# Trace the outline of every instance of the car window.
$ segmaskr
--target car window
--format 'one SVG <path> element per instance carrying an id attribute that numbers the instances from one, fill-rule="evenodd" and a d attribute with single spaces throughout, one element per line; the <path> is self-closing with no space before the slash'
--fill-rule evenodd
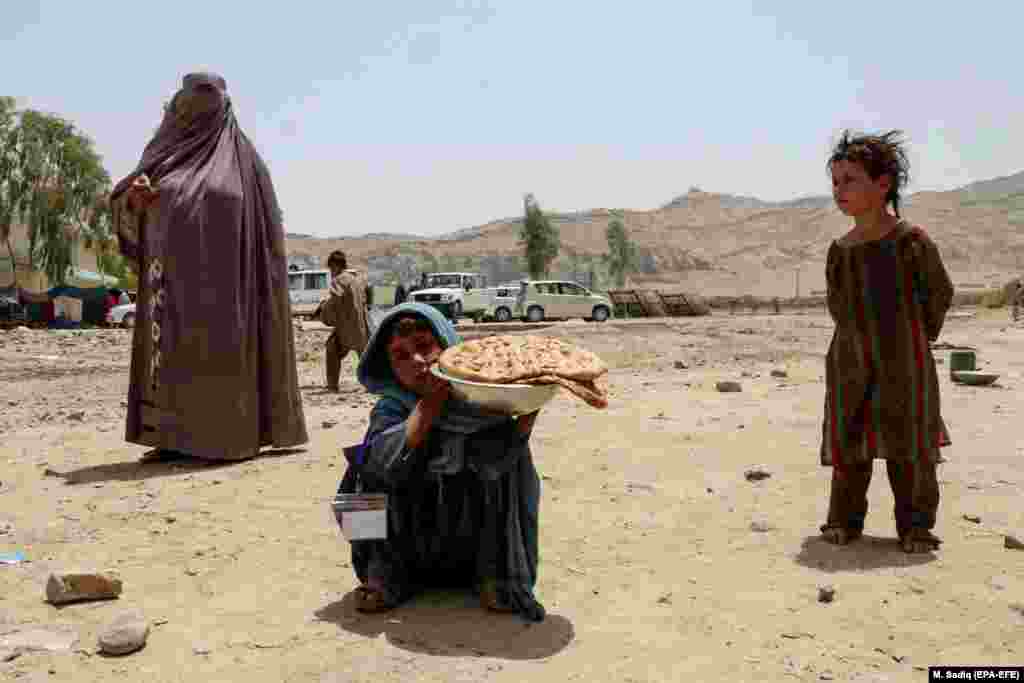
<path id="1" fill-rule="evenodd" d="M 305 289 L 308 290 L 327 289 L 327 273 L 307 273 L 305 276 Z"/>
<path id="2" fill-rule="evenodd" d="M 429 287 L 462 287 L 461 276 L 457 275 L 435 275 L 430 277 L 429 282 Z"/>
<path id="3" fill-rule="evenodd" d="M 585 290 L 580 286 L 570 283 L 561 283 L 560 286 L 561 294 L 565 295 L 582 296 L 586 294 Z"/>

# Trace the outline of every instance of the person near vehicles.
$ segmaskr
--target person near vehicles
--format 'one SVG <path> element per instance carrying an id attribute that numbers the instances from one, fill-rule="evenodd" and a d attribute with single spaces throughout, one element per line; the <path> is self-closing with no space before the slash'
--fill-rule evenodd
<path id="1" fill-rule="evenodd" d="M 351 352 L 361 355 L 365 349 L 369 336 L 368 305 L 366 301 L 367 284 L 365 279 L 357 270 L 348 268 L 347 258 L 344 252 L 336 250 L 327 258 L 332 277 L 329 295 L 318 307 L 320 320 L 327 326 L 334 328 L 326 343 L 326 386 L 328 391 L 338 392 L 343 359 Z"/>

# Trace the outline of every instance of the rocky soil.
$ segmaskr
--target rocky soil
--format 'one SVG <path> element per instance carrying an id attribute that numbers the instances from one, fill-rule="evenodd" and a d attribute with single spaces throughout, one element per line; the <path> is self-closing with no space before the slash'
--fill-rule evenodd
<path id="1" fill-rule="evenodd" d="M 360 616 L 350 605 L 354 578 L 346 544 L 328 508 L 344 466 L 339 449 L 360 439 L 372 401 L 347 372 L 340 395 L 322 393 L 324 331 L 313 325 L 296 331 L 297 361 L 311 440 L 305 447 L 232 464 L 138 462 L 145 449 L 122 441 L 131 344 L 128 331 L 0 331 L 0 558 L 19 551 L 26 561 L 0 565 L 0 678 L 23 681 L 375 681 L 763 681 L 790 680 L 923 681 L 929 664 L 1019 664 L 1024 658 L 1024 554 L 1007 537 L 1024 538 L 1024 445 L 1019 426 L 1024 413 L 1024 327 L 1009 324 L 1005 310 L 954 313 L 937 345 L 944 413 L 954 441 L 940 470 L 943 497 L 936 531 L 946 542 L 935 555 L 907 556 L 896 548 L 887 478 L 875 476 L 865 539 L 844 549 L 828 546 L 816 538 L 827 500 L 829 472 L 817 465 L 823 390 L 823 363 L 832 323 L 819 313 L 555 324 L 545 330 L 598 352 L 610 364 L 610 409 L 600 412 L 561 394 L 543 411 L 533 439 L 542 479 L 540 597 L 550 612 L 545 623 L 529 626 L 513 616 L 484 614 L 468 594 L 432 592 L 385 616 Z M 124 587 L 117 598 L 55 606 L 44 599 L 51 572 L 115 570 Z M 949 346 L 974 345 L 983 367 L 1002 373 L 991 388 L 953 385 L 945 369 Z M 101 635 L 109 647 L 126 655 L 102 654 Z"/>

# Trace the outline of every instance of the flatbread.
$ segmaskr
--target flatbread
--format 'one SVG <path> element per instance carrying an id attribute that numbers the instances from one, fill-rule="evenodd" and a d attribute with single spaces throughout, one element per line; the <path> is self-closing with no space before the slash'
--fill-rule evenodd
<path id="1" fill-rule="evenodd" d="M 552 376 L 582 382 L 591 381 L 607 373 L 607 367 L 596 354 L 558 339 L 529 335 L 499 335 L 481 339 L 471 340 L 446 349 L 439 358 L 439 364 L 443 372 L 453 377 L 479 382 L 500 384 L 520 382 L 527 379 L 545 376 Z"/>
<path id="2" fill-rule="evenodd" d="M 546 375 L 524 380 L 524 384 L 557 384 L 595 408 L 604 409 L 608 406 L 607 391 L 594 380 L 584 381 L 577 381 L 553 375 Z"/>

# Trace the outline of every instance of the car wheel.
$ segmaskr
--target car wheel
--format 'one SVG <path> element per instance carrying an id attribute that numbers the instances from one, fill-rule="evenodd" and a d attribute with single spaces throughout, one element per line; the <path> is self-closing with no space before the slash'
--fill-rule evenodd
<path id="1" fill-rule="evenodd" d="M 122 320 L 122 327 L 129 329 L 133 328 L 135 325 L 135 315 L 131 313 L 126 313 Z"/>
<path id="2" fill-rule="evenodd" d="M 544 317 L 544 313 L 543 309 L 539 306 L 531 306 L 527 312 L 527 318 L 529 322 L 534 323 L 543 321 Z"/>
<path id="3" fill-rule="evenodd" d="M 605 322 L 609 316 L 609 312 L 607 308 L 603 306 L 596 306 L 593 311 L 593 315 L 592 319 L 597 322 Z"/>
<path id="4" fill-rule="evenodd" d="M 495 312 L 494 317 L 497 322 L 507 322 L 511 319 L 512 315 L 511 310 L 504 306 L 498 308 Z"/>
<path id="5" fill-rule="evenodd" d="M 458 319 L 462 314 L 462 302 L 457 300 L 452 304 L 452 315 L 453 319 Z"/>

